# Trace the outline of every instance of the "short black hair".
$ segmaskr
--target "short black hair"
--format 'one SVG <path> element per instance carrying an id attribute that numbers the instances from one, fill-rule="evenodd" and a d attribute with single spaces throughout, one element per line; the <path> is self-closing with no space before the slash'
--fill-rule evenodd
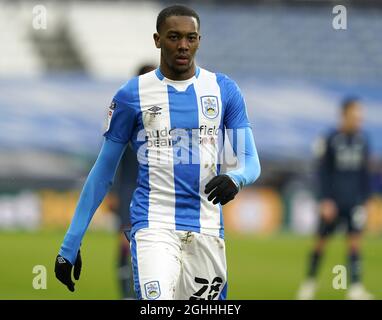
<path id="1" fill-rule="evenodd" d="M 348 96 L 350 97 L 345 97 L 342 102 L 341 106 L 342 114 L 346 114 L 347 112 L 352 106 L 360 101 L 360 98 L 355 96 Z"/>
<path id="2" fill-rule="evenodd" d="M 177 4 L 165 8 L 159 13 L 157 17 L 156 28 L 157 32 L 159 32 L 160 28 L 167 18 L 173 16 L 186 16 L 193 17 L 197 20 L 198 26 L 198 31 L 200 28 L 200 19 L 198 14 L 192 9 L 186 6 Z"/>

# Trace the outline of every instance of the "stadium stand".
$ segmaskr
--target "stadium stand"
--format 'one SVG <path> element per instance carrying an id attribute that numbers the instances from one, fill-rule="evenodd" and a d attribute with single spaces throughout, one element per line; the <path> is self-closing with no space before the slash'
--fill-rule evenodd
<path id="1" fill-rule="evenodd" d="M 308 163 L 312 156 L 312 140 L 335 122 L 336 107 L 344 95 L 351 93 L 363 97 L 367 106 L 367 123 L 377 155 L 382 150 L 380 102 L 382 98 L 382 43 L 379 38 L 382 27 L 382 12 L 376 8 L 348 7 L 348 30 L 336 32 L 332 27 L 332 6 L 309 6 L 227 5 L 218 10 L 214 7 L 198 3 L 194 6 L 200 14 L 202 22 L 202 43 L 197 62 L 208 69 L 227 73 L 239 83 L 246 97 L 261 156 L 281 162 L 291 158 L 298 168 L 297 160 Z M 59 2 L 47 2 L 48 30 L 32 30 L 31 25 L 32 2 L 4 2 L 0 11 L 0 42 L 4 44 L 0 62 L 0 103 L 3 110 L 0 125 L 11 133 L 0 137 L 0 147 L 22 150 L 28 147 L 58 152 L 95 154 L 101 139 L 103 113 L 116 89 L 132 75 L 139 64 L 158 61 L 158 53 L 151 36 L 155 29 L 155 18 L 161 4 L 154 2 L 70 2 L 65 5 Z M 33 134 L 41 128 L 49 131 L 53 126 L 56 133 L 51 135 Z M 23 122 L 14 122 L 18 115 L 23 115 Z M 24 94 L 18 95 L 21 86 Z M 74 70 L 76 75 L 66 75 Z"/>
<path id="2" fill-rule="evenodd" d="M 202 19 L 203 45 L 200 50 L 199 60 L 201 64 L 231 74 L 246 76 L 272 77 L 277 76 L 329 81 L 380 83 L 382 76 L 382 43 L 379 38 L 382 27 L 381 11 L 375 9 L 351 7 L 348 11 L 348 29 L 344 31 L 334 31 L 332 27 L 332 18 L 331 7 L 299 7 L 254 5 L 246 6 L 246 10 L 239 6 L 229 6 L 217 11 L 212 7 L 196 5 Z M 130 76 L 138 63 L 148 61 L 157 61 L 157 50 L 152 46 L 152 37 L 142 37 L 142 34 L 152 34 L 155 30 L 155 17 L 160 7 L 157 3 L 113 2 L 109 3 L 99 2 L 95 4 L 88 2 L 70 3 L 64 6 L 56 3 L 48 3 L 49 26 L 47 30 L 30 32 L 32 5 L 24 2 L 3 4 L 0 14 L 0 39 L 5 45 L 2 54 L 2 73 L 13 74 L 38 73 L 45 69 L 52 70 L 48 66 L 71 65 L 70 58 L 74 68 L 88 70 L 93 76 L 101 77 L 116 78 Z M 61 62 L 64 58 L 70 61 L 66 64 Z"/>
<path id="3" fill-rule="evenodd" d="M 31 76 L 41 74 L 43 70 L 44 66 L 39 56 L 36 52 L 29 34 L 31 23 L 31 11 L 25 10 L 23 5 L 16 5 L 8 3 L 2 3 L 0 13 L 0 41 L 1 45 L 0 66 L 0 77 L 11 76 L 11 77 L 23 75 L 22 76 L 28 75 Z"/>
<path id="4" fill-rule="evenodd" d="M 94 5 L 90 3 L 74 3 L 70 6 L 68 24 L 69 29 L 75 43 L 81 50 L 88 69 L 93 76 L 110 78 L 131 76 L 135 72 L 136 66 L 147 61 L 158 61 L 157 52 L 153 45 L 153 41 L 151 36 L 145 37 L 143 35 L 150 35 L 154 32 L 156 15 L 160 7 L 152 3 L 117 3 L 109 5 L 102 3 Z"/>

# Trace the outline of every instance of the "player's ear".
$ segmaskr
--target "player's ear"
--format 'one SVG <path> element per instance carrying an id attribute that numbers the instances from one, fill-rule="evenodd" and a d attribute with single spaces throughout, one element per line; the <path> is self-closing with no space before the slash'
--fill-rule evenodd
<path id="1" fill-rule="evenodd" d="M 160 43 L 160 37 L 159 33 L 155 33 L 154 32 L 153 37 L 155 44 L 156 48 L 159 48 L 157 49 L 161 48 Z"/>
<path id="2" fill-rule="evenodd" d="M 197 52 L 198 48 L 199 50 L 201 37 L 199 34 L 197 37 L 196 47 L 195 49 Z"/>

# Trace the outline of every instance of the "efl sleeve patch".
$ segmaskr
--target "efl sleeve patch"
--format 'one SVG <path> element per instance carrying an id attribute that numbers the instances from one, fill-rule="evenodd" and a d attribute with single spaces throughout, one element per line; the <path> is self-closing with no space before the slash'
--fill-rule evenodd
<path id="1" fill-rule="evenodd" d="M 116 102 L 114 101 L 113 100 L 108 108 L 107 115 L 107 119 L 105 127 L 105 132 L 109 131 L 110 127 L 111 120 L 115 109 L 116 107 Z"/>

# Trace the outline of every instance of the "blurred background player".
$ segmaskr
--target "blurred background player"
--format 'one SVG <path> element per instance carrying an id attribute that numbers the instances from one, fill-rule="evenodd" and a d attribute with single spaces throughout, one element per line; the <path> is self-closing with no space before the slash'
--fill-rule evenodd
<path id="1" fill-rule="evenodd" d="M 360 253 L 361 233 L 366 220 L 364 206 L 370 196 L 369 175 L 369 145 L 367 137 L 361 130 L 362 122 L 362 107 L 357 98 L 348 98 L 343 101 L 340 123 L 337 129 L 329 133 L 325 140 L 320 141 L 318 177 L 319 181 L 319 210 L 320 218 L 317 237 L 309 263 L 308 278 L 302 285 L 298 293 L 298 299 L 313 299 L 316 291 L 316 278 L 318 269 L 328 237 L 333 233 L 338 226 L 345 224 L 347 234 L 348 256 L 348 268 L 351 284 L 347 293 L 347 299 L 373 299 L 372 295 L 366 291 L 361 282 L 361 257 Z"/>
<path id="2" fill-rule="evenodd" d="M 118 266 L 118 272 L 117 272 L 120 290 L 123 299 L 133 299 L 135 298 L 131 260 L 130 245 L 123 231 L 131 227 L 130 218 L 130 204 L 133 193 L 136 187 L 136 182 L 138 174 L 138 164 L 136 155 L 129 144 L 125 151 L 120 163 L 119 168 L 117 172 L 115 188 L 114 192 L 118 199 L 118 206 L 116 211 L 119 219 Z M 138 76 L 149 72 L 156 69 L 155 65 L 149 64 L 143 64 L 138 70 L 137 74 Z"/>

